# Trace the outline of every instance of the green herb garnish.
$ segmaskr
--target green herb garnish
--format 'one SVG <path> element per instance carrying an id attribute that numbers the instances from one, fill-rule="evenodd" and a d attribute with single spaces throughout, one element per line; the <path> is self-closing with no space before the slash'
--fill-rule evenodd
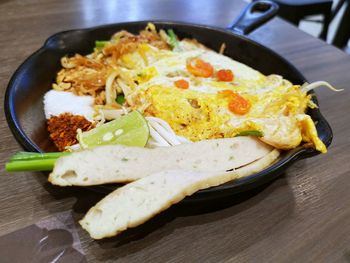
<path id="1" fill-rule="evenodd" d="M 105 45 L 109 43 L 109 41 L 95 41 L 95 47 L 96 49 L 100 49 L 104 48 Z"/>
<path id="2" fill-rule="evenodd" d="M 125 96 L 123 94 L 119 94 L 118 96 L 117 94 L 116 102 L 121 105 L 125 102 Z"/>
<path id="3" fill-rule="evenodd" d="M 246 130 L 248 131 L 243 131 L 239 133 L 236 135 L 235 136 L 235 137 L 240 136 L 251 136 L 262 137 L 263 135 L 264 134 L 260 131 L 256 130 Z"/>
<path id="4" fill-rule="evenodd" d="M 168 28 L 167 33 L 169 37 L 169 44 L 173 49 L 175 51 L 181 51 L 181 48 L 180 48 L 178 40 L 176 35 L 172 29 L 169 29 Z"/>
<path id="5" fill-rule="evenodd" d="M 20 152 L 13 155 L 10 159 L 5 165 L 5 169 L 9 172 L 22 171 L 51 171 L 53 168 L 55 163 L 58 158 L 70 154 L 70 152 L 60 152 L 44 153 L 24 152 Z"/>

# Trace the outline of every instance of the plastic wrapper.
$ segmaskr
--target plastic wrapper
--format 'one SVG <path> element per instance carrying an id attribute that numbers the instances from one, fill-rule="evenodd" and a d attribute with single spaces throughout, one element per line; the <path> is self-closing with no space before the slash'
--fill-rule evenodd
<path id="1" fill-rule="evenodd" d="M 70 213 L 66 212 L 54 216 L 34 224 L 7 234 L 0 237 L 0 258 L 2 263 L 14 263 L 19 262 L 38 263 L 59 263 L 68 262 L 83 263 L 87 262 L 81 247 L 80 241 L 76 231 L 73 219 Z"/>

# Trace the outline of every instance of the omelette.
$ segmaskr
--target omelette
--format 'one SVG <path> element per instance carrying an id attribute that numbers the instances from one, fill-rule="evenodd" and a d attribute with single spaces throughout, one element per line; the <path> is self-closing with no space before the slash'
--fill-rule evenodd
<path id="1" fill-rule="evenodd" d="M 255 70 L 230 58 L 210 50 L 195 47 L 182 52 L 159 51 L 151 48 L 146 52 L 147 60 L 154 62 L 144 65 L 137 64 L 138 59 L 136 54 L 130 54 L 127 58 L 127 66 L 138 65 L 136 69 L 127 71 L 130 77 L 137 80 L 139 84 L 126 97 L 128 104 L 134 109 L 143 111 L 146 116 L 155 116 L 167 122 L 177 134 L 193 141 L 209 139 L 233 137 L 248 131 L 256 131 L 264 142 L 280 149 L 288 150 L 296 147 L 302 142 L 312 143 L 316 149 L 322 152 L 326 152 L 326 148 L 319 138 L 313 121 L 305 112 L 308 106 L 312 106 L 311 97 L 297 85 L 293 85 L 288 81 L 276 75 L 266 76 Z M 188 64 L 191 59 L 199 60 L 209 64 L 213 67 L 214 73 L 208 77 L 194 76 L 188 68 Z M 226 70 L 233 73 L 234 77 L 227 81 L 220 80 L 215 73 L 221 70 Z M 189 85 L 185 88 L 179 88 L 176 83 L 182 80 Z"/>
<path id="2" fill-rule="evenodd" d="M 206 140 L 248 135 L 257 137 L 263 142 L 280 150 L 289 150 L 303 144 L 314 148 L 323 153 L 328 151 L 319 137 L 314 123 L 310 116 L 306 114 L 308 108 L 315 108 L 309 86 L 296 85 L 278 75 L 265 75 L 258 71 L 229 57 L 208 48 L 192 39 L 179 40 L 172 30 L 156 30 L 154 24 L 149 24 L 146 29 L 135 35 L 125 31 L 116 32 L 109 41 L 97 41 L 94 52 L 86 56 L 78 55 L 62 58 L 62 69 L 58 74 L 52 90 L 47 93 L 44 102 L 50 136 L 61 151 L 66 150 L 69 146 L 80 144 L 76 137 L 77 129 L 83 132 L 93 129 L 104 123 L 136 110 L 150 121 L 151 135 L 148 146 L 164 146 Z M 168 132 L 176 143 L 172 143 L 165 139 L 165 145 L 159 139 L 162 135 L 152 123 L 152 118 L 163 124 L 163 134 Z M 60 95 L 60 105 L 52 105 L 47 101 L 53 101 Z M 82 119 L 71 121 L 76 111 Z M 67 123 L 67 118 L 73 127 L 58 125 L 56 123 Z M 64 105 L 64 96 L 69 97 L 70 105 Z M 159 135 L 153 137 L 152 130 Z"/>

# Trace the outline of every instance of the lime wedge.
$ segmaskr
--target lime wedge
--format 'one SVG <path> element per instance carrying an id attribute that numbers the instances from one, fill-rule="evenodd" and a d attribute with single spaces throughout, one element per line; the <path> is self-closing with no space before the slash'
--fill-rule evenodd
<path id="1" fill-rule="evenodd" d="M 124 116 L 104 124 L 98 127 L 86 132 L 78 133 L 77 138 L 80 144 L 83 149 L 90 148 L 102 145 L 121 144 L 129 146 L 135 146 L 144 147 L 148 141 L 149 135 L 149 129 L 148 124 L 144 117 L 137 111 L 134 111 Z"/>

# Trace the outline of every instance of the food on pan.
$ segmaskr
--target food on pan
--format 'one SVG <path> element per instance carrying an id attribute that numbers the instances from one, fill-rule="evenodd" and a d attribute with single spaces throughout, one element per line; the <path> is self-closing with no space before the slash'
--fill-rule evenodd
<path id="1" fill-rule="evenodd" d="M 51 183 L 62 186 L 77 185 L 84 186 L 120 182 L 132 182 L 116 190 L 94 206 L 80 222 L 93 238 L 101 238 L 115 235 L 128 228 L 137 226 L 177 202 L 199 190 L 219 185 L 243 176 L 254 174 L 272 164 L 283 150 L 289 150 L 299 146 L 312 147 L 323 153 L 328 150 L 318 136 L 315 124 L 306 111 L 317 106 L 308 92 L 316 87 L 323 86 L 338 91 L 323 81 L 297 86 L 277 75 L 265 75 L 224 55 L 224 44 L 218 53 L 191 39 L 179 39 L 171 29 L 157 31 L 153 23 L 149 25 L 137 35 L 124 31 L 116 32 L 109 41 L 97 41 L 93 52 L 85 56 L 79 54 L 61 59 L 62 68 L 57 74 L 56 81 L 44 97 L 44 108 L 50 137 L 60 152 L 43 154 L 33 153 L 17 153 L 6 166 L 7 171 L 30 170 L 53 170 L 49 177 Z"/>
<path id="2" fill-rule="evenodd" d="M 58 73 L 52 89 L 44 97 L 45 111 L 49 124 L 58 122 L 62 115 L 68 113 L 81 116 L 92 124 L 88 126 L 84 125 L 78 130 L 82 136 L 86 132 L 90 133 L 105 123 L 133 111 L 139 111 L 148 121 L 150 128 L 150 139 L 145 147 L 167 146 L 210 139 L 229 138 L 246 133 L 258 136 L 260 140 L 278 149 L 287 150 L 292 149 L 303 143 L 324 153 L 328 150 L 318 136 L 313 120 L 305 113 L 308 107 L 312 108 L 316 107 L 308 90 L 320 85 L 295 85 L 277 75 L 266 76 L 255 70 L 224 55 L 211 50 L 194 40 L 186 39 L 179 40 L 172 30 L 157 32 L 153 24 L 149 24 L 146 29 L 135 35 L 125 31 L 116 32 L 109 41 L 97 41 L 94 52 L 85 56 L 77 54 L 71 57 L 63 57 L 61 61 L 63 67 Z M 71 141 L 70 132 L 61 132 L 59 137 L 52 127 L 49 131 L 52 139 L 59 149 L 74 150 L 83 146 L 79 140 Z M 74 119 L 71 124 L 76 128 L 79 124 L 74 125 Z"/>
<path id="3" fill-rule="evenodd" d="M 89 210 L 84 218 L 80 222 L 83 228 L 87 230 L 92 238 L 99 239 L 116 235 L 130 227 L 136 227 L 167 208 L 199 190 L 223 184 L 227 182 L 259 171 L 270 165 L 279 155 L 278 150 L 274 150 L 267 155 L 257 161 L 230 172 L 198 172 L 187 170 L 167 170 L 153 174 L 119 188 L 107 196 Z"/>
<path id="4" fill-rule="evenodd" d="M 235 137 L 235 138 L 207 140 L 188 144 L 183 144 L 171 147 L 158 147 L 153 149 L 136 147 L 128 147 L 121 145 L 109 145 L 75 153 L 58 159 L 52 172 L 49 177 L 49 181 L 53 184 L 63 186 L 78 185 L 82 186 L 87 185 L 96 185 L 108 183 L 125 182 L 134 181 L 152 174 L 167 170 L 177 170 L 205 172 L 226 171 L 238 168 L 255 161 L 265 156 L 272 151 L 272 147 L 267 145 L 256 139 L 245 137 Z"/>

